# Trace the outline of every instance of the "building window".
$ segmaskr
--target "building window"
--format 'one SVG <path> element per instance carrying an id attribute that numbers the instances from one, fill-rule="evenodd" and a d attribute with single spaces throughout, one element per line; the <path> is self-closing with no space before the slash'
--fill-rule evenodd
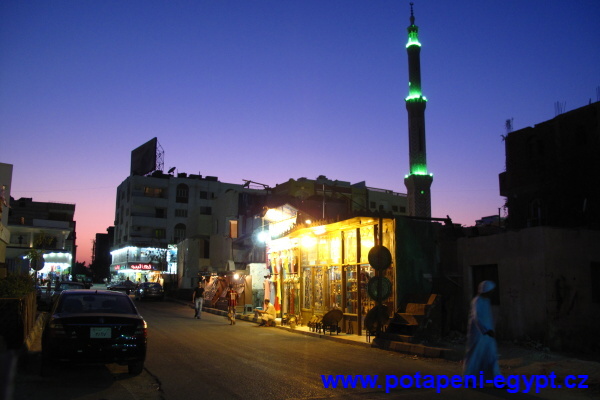
<path id="1" fill-rule="evenodd" d="M 236 220 L 229 220 L 229 237 L 232 238 L 238 238 L 238 221 Z"/>
<path id="2" fill-rule="evenodd" d="M 179 203 L 188 203 L 189 189 L 187 185 L 183 184 L 179 184 L 177 187 L 176 192 L 176 202 Z"/>
<path id="3" fill-rule="evenodd" d="M 164 239 L 166 236 L 166 230 L 161 228 L 162 229 L 155 229 L 155 238 L 160 239 Z"/>
<path id="4" fill-rule="evenodd" d="M 174 229 L 174 243 L 178 243 L 182 241 L 186 238 L 186 226 L 183 224 L 177 224 Z"/>
<path id="5" fill-rule="evenodd" d="M 144 190 L 144 196 L 147 197 L 158 198 L 162 197 L 162 191 L 164 191 L 160 188 L 145 187 Z"/>
<path id="6" fill-rule="evenodd" d="M 208 199 L 208 192 L 204 191 L 200 191 L 199 196 L 200 199 Z"/>
<path id="7" fill-rule="evenodd" d="M 473 297 L 478 293 L 478 287 L 480 282 L 486 280 L 491 280 L 496 284 L 496 288 L 491 292 L 491 301 L 492 305 L 500 305 L 500 299 L 499 295 L 500 287 L 498 277 L 498 268 L 497 264 L 489 264 L 485 265 L 472 265 L 472 283 Z"/>
<path id="8" fill-rule="evenodd" d="M 166 218 L 166 209 L 161 208 L 157 208 L 156 210 L 155 208 L 155 218 Z"/>
<path id="9" fill-rule="evenodd" d="M 212 209 L 211 207 L 207 207 L 203 206 L 205 207 L 200 207 L 200 214 L 203 215 L 212 215 Z"/>
<path id="10" fill-rule="evenodd" d="M 370 207 L 371 209 L 375 209 L 376 207 L 376 203 L 372 201 L 370 203 Z"/>
<path id="11" fill-rule="evenodd" d="M 175 212 L 175 216 L 178 217 L 187 217 L 188 215 L 188 213 L 187 209 L 176 209 Z"/>
<path id="12" fill-rule="evenodd" d="M 203 257 L 206 258 L 210 258 L 210 241 L 208 240 L 203 240 Z"/>
<path id="13" fill-rule="evenodd" d="M 399 207 L 397 205 L 393 205 L 392 207 L 392 211 L 397 213 L 399 211 Z"/>

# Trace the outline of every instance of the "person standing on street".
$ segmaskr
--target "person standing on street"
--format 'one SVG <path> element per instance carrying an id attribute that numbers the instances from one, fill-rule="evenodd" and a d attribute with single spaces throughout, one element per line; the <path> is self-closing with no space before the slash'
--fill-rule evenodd
<path id="1" fill-rule="evenodd" d="M 199 319 L 201 319 L 201 315 L 203 304 L 204 289 L 202 286 L 202 282 L 198 280 L 198 286 L 194 289 L 192 297 L 192 301 L 194 305 L 195 311 L 195 313 L 194 318 Z"/>
<path id="2" fill-rule="evenodd" d="M 495 329 L 492 312 L 490 294 L 497 285 L 492 281 L 483 281 L 479 284 L 478 291 L 478 295 L 472 300 L 468 325 L 466 353 L 464 363 L 463 375 L 474 375 L 478 376 L 482 371 L 485 375 L 486 379 L 492 379 L 501 374 L 498 361 L 497 346 L 494 329 Z"/>
<path id="3" fill-rule="evenodd" d="M 228 307 L 228 316 L 231 325 L 235 325 L 236 316 L 237 294 L 237 293 L 234 289 L 232 284 L 230 284 L 229 289 L 227 293 Z"/>

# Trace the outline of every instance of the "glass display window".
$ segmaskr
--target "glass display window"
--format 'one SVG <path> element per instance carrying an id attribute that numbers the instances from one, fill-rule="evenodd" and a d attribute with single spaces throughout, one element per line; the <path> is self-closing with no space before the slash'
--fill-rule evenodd
<path id="1" fill-rule="evenodd" d="M 360 228 L 360 244 L 361 248 L 360 257 L 360 264 L 368 263 L 368 254 L 370 250 L 374 247 L 375 243 L 375 232 L 374 225 L 370 225 L 368 226 L 364 226 Z"/>
<path id="2" fill-rule="evenodd" d="M 375 270 L 369 265 L 360 265 L 360 279 L 361 301 L 361 311 L 363 320 L 367 313 L 375 306 L 376 302 L 369 296 L 368 291 L 368 283 L 371 278 L 375 276 Z"/>
<path id="3" fill-rule="evenodd" d="M 302 278 L 303 284 L 302 308 L 307 309 L 311 309 L 313 302 L 313 285 L 312 272 L 312 268 L 306 267 L 302 269 L 302 273 L 303 271 Z"/>
<path id="4" fill-rule="evenodd" d="M 327 236 L 322 236 L 317 238 L 317 258 L 318 264 L 326 264 L 330 262 L 329 243 Z"/>
<path id="5" fill-rule="evenodd" d="M 315 311 L 324 311 L 324 301 L 326 294 L 324 291 L 324 267 L 315 267 L 314 270 L 314 283 L 313 281 L 314 287 L 314 307 Z"/>
<path id="6" fill-rule="evenodd" d="M 357 237 L 356 230 L 352 229 L 353 230 L 344 231 L 344 263 L 355 263 L 357 260 Z"/>
<path id="7" fill-rule="evenodd" d="M 328 301 L 327 303 L 328 309 L 342 308 L 342 275 L 340 266 L 331 266 L 328 271 Z"/>
<path id="8" fill-rule="evenodd" d="M 350 314 L 358 314 L 358 290 L 357 269 L 357 265 L 348 265 L 344 267 L 346 291 L 344 312 Z"/>
<path id="9" fill-rule="evenodd" d="M 342 264 L 342 256 L 341 251 L 342 247 L 341 243 L 341 232 L 333 232 L 330 236 L 330 256 L 331 264 Z"/>

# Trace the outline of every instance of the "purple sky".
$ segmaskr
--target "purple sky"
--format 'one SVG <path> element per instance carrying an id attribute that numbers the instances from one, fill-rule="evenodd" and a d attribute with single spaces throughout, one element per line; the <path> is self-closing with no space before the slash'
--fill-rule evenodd
<path id="1" fill-rule="evenodd" d="M 218 176 L 221 181 L 235 183 L 248 179 L 273 186 L 291 179 L 326 177 L 406 193 L 403 179 L 408 170 L 407 115 L 404 100 L 408 93 L 406 41 L 410 12 L 409 0 L 323 0 L 69 1 L 29 1 L 5 0 L 0 3 L 0 114 L 1 162 L 15 165 L 11 196 L 77 204 L 78 260 L 89 263 L 94 233 L 103 233 L 113 223 L 116 187 L 130 174 L 130 151 L 156 136 L 165 151 L 164 170 L 174 167 L 180 172 Z M 568 111 L 598 100 L 597 89 L 600 85 L 600 1 L 594 0 L 563 1 L 529 0 L 452 1 L 414 0 L 415 18 L 420 31 L 423 94 L 427 97 L 426 124 L 428 166 L 434 177 L 432 188 L 432 216 L 448 216 L 467 227 L 483 216 L 495 215 L 504 202 L 498 191 L 498 174 L 504 170 L 504 122 L 512 117 L 515 130 L 554 118 L 556 101 Z"/>

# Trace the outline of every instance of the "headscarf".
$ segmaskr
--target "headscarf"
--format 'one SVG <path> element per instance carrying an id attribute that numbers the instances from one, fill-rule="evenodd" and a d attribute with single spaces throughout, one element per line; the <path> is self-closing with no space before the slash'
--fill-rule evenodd
<path id="1" fill-rule="evenodd" d="M 487 280 L 480 282 L 478 289 L 478 293 L 480 294 L 489 292 L 493 290 L 496 286 L 496 285 L 493 281 Z"/>

